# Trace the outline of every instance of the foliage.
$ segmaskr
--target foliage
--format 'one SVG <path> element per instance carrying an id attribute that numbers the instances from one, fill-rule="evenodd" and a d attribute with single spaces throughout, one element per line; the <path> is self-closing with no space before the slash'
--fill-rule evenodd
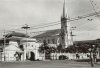
<path id="1" fill-rule="evenodd" d="M 100 48 L 100 43 L 81 43 L 72 45 L 67 47 L 68 48 L 63 48 L 61 44 L 56 47 L 58 48 L 52 47 L 50 47 L 46 42 L 45 40 L 44 42 L 39 49 L 39 53 L 40 52 L 44 53 L 45 50 L 45 53 L 50 53 L 48 54 L 58 52 L 58 53 L 62 52 L 61 53 L 67 52 L 65 53 L 77 53 L 75 52 L 80 53 L 88 53 L 89 52 L 89 48 L 90 48 L 94 49 L 93 48 L 96 50 L 98 48 Z M 94 45 L 95 45 L 95 47 L 91 46 Z"/>
<path id="2" fill-rule="evenodd" d="M 44 39 L 43 43 L 39 48 L 39 52 L 42 53 L 50 53 L 50 48 Z"/>
<path id="3" fill-rule="evenodd" d="M 93 44 L 85 43 L 87 44 L 76 44 L 78 45 L 75 44 L 66 48 L 65 51 L 65 52 L 74 53 L 78 52 L 79 53 L 88 53 L 89 52 L 89 48 L 97 50 L 95 49 L 100 48 L 99 46 L 100 44 L 94 44 L 94 46 L 93 48 Z"/>

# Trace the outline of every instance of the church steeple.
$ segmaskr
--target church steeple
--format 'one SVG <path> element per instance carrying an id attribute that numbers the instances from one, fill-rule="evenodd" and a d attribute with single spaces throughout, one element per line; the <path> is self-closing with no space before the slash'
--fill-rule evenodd
<path id="1" fill-rule="evenodd" d="M 71 43 L 70 39 L 71 41 L 70 36 L 70 23 L 67 22 L 66 10 L 65 7 L 66 9 L 65 4 L 65 0 L 64 0 L 63 7 L 63 12 L 61 18 L 61 28 L 60 41 L 61 39 L 60 43 L 64 49 L 65 48 L 67 47 L 72 44 Z"/>
<path id="2" fill-rule="evenodd" d="M 66 16 L 65 4 L 65 0 L 64 0 L 63 7 L 63 12 L 62 17 L 65 18 Z"/>

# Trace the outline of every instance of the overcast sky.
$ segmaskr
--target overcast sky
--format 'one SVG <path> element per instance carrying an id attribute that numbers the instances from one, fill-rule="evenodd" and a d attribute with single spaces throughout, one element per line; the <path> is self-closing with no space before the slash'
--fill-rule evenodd
<path id="1" fill-rule="evenodd" d="M 2 37 L 4 30 L 4 28 L 7 32 L 8 30 L 11 31 L 15 29 L 21 29 L 21 26 L 25 25 L 23 24 L 28 24 L 30 27 L 35 26 L 35 27 L 42 24 L 46 23 L 50 23 L 55 22 L 60 20 L 62 14 L 63 4 L 63 0 L 0 0 L 0 35 L 1 35 L 0 37 Z M 76 30 L 73 31 L 73 34 L 75 34 L 74 40 L 86 40 L 100 38 L 100 17 L 91 17 L 88 19 L 92 19 L 94 20 L 90 21 L 87 20 L 88 18 L 77 21 L 70 22 L 71 26 L 75 26 L 77 27 Z M 90 2 L 90 0 L 66 0 L 66 14 L 71 18 L 73 18 L 79 16 L 85 15 L 91 13 L 95 12 L 94 11 L 92 6 Z M 60 23 L 59 25 L 48 27 L 40 29 L 34 29 L 28 32 L 40 31 L 43 30 L 56 29 L 60 28 Z M 96 11 L 100 11 L 99 8 L 100 10 L 100 0 L 92 0 Z M 34 35 L 34 33 L 32 34 L 31 32 L 31 35 Z M 18 33 L 18 30 L 17 31 Z"/>

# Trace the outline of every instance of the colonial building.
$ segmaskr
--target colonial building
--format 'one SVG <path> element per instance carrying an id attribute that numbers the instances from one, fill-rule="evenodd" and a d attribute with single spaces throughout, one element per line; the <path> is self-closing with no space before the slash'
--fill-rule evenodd
<path id="1" fill-rule="evenodd" d="M 32 61 L 35 60 L 41 60 L 41 57 L 39 55 L 38 49 L 40 45 L 41 44 L 37 43 L 36 39 L 30 38 L 28 36 L 26 37 L 27 36 L 21 33 L 13 32 L 11 34 L 7 34 L 5 39 L 6 40 L 2 39 L 1 38 L 0 43 L 2 45 L 0 45 L 2 48 L 3 51 L 0 52 L 0 60 L 3 61 L 19 61 L 32 60 Z M 4 46 L 4 41 L 5 41 L 5 45 Z"/>
<path id="2" fill-rule="evenodd" d="M 37 43 L 36 39 L 28 38 L 22 38 L 20 42 L 24 49 L 24 60 L 28 60 L 26 59 L 31 60 L 41 60 L 39 56 L 39 51 L 38 50 L 40 45 L 38 44 L 40 43 Z"/>
<path id="3" fill-rule="evenodd" d="M 1 58 L 2 56 L 1 60 L 4 61 L 16 61 L 21 60 L 19 61 L 23 60 L 24 55 L 23 57 L 23 51 L 18 47 L 18 43 L 14 41 L 10 41 L 9 43 L 10 44 L 6 46 L 2 49 L 4 50 L 2 53 Z M 18 57 L 19 57 L 19 58 L 18 59 Z"/>

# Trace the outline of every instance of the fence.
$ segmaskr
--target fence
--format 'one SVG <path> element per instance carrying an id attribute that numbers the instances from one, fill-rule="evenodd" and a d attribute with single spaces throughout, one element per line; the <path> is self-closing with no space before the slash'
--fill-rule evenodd
<path id="1" fill-rule="evenodd" d="M 52 53 L 51 55 L 51 59 L 54 60 L 58 60 L 59 58 L 59 56 L 64 55 L 68 57 L 68 59 L 77 59 L 76 54 L 77 53 Z M 89 53 L 78 53 L 79 57 L 79 59 L 88 59 L 90 58 L 86 55 L 89 55 Z"/>

